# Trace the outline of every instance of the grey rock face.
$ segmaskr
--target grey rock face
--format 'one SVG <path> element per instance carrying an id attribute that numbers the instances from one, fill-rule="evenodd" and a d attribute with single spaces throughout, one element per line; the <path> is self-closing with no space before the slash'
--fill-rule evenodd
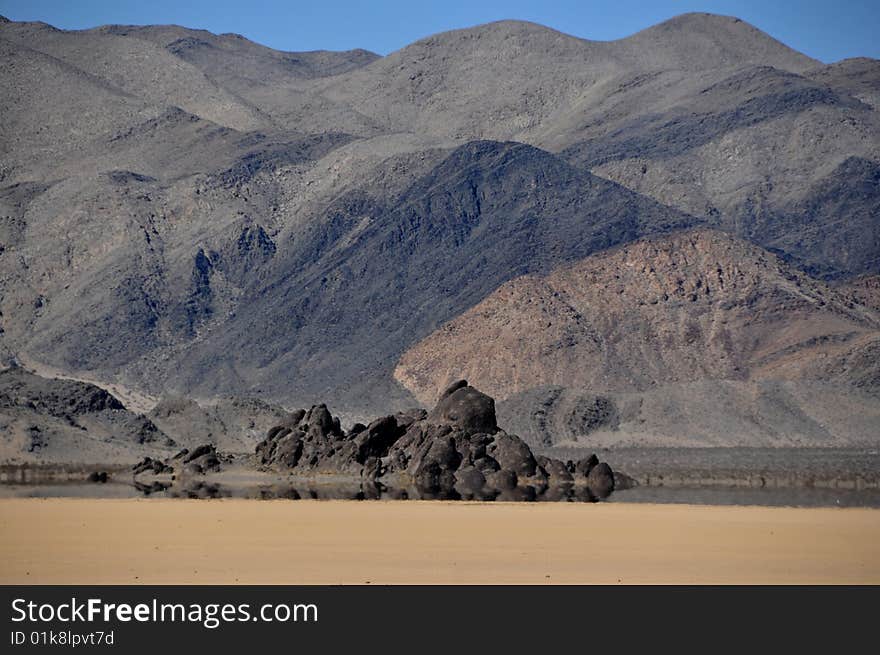
<path id="1" fill-rule="evenodd" d="M 264 438 L 269 428 L 278 425 L 285 425 L 290 419 L 289 413 L 277 406 L 252 398 L 227 397 L 202 405 L 193 400 L 177 396 L 166 396 L 159 401 L 148 414 L 148 418 L 167 434 L 171 435 L 178 444 L 192 448 L 205 443 L 212 443 L 218 450 L 229 453 L 252 453 L 256 444 Z"/>
<path id="2" fill-rule="evenodd" d="M 614 429 L 619 421 L 618 410 L 611 398 L 586 392 L 572 393 L 563 387 L 551 386 L 537 386 L 519 394 L 514 398 L 500 402 L 498 411 L 505 423 L 518 432 L 533 447 L 551 447 L 557 442 L 588 434 L 597 429 Z"/>

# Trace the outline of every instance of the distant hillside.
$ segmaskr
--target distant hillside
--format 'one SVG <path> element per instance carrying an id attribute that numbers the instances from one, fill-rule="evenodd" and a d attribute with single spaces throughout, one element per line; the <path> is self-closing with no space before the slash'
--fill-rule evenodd
<path id="1" fill-rule="evenodd" d="M 880 314 L 793 268 L 766 251 L 719 232 L 701 230 L 637 241 L 560 268 L 547 275 L 516 278 L 406 352 L 395 369 L 395 377 L 425 404 L 451 380 L 466 378 L 508 404 L 499 410 L 513 428 L 542 435 L 546 422 L 547 439 L 565 439 L 603 429 L 642 434 L 647 443 L 669 442 L 673 445 L 740 443 L 775 445 L 796 445 L 799 440 L 827 445 L 855 437 L 863 443 L 875 432 L 868 418 L 880 410 Z M 859 410 L 842 422 L 833 408 L 856 402 Z"/>
<path id="2" fill-rule="evenodd" d="M 631 335 L 604 360 L 596 349 L 588 371 L 578 370 L 561 356 L 570 338 L 588 353 L 589 336 L 574 323 L 541 327 L 534 346 L 557 333 L 564 347 L 533 356 L 536 370 L 554 362 L 580 383 L 625 393 L 647 391 L 649 382 L 715 378 L 813 380 L 867 389 L 873 384 L 874 315 L 856 304 L 873 302 L 849 283 L 880 274 L 880 115 L 877 104 L 878 61 L 860 58 L 824 66 L 736 18 L 688 13 L 616 42 L 588 41 L 522 21 L 503 21 L 430 36 L 383 58 L 365 51 L 279 52 L 237 36 L 177 26 L 105 26 L 69 32 L 41 23 L 0 22 L 0 363 L 36 361 L 48 369 L 156 396 L 198 397 L 208 407 L 224 396 L 258 397 L 285 407 L 326 401 L 349 416 L 406 408 L 417 400 L 392 374 L 402 355 L 521 276 L 540 275 L 615 247 L 700 226 L 718 230 L 777 254 L 801 290 L 755 265 L 778 260 L 737 240 L 725 246 L 763 276 L 754 297 L 731 295 L 736 311 L 699 300 L 704 315 L 650 304 L 640 278 L 630 278 L 622 294 L 654 308 L 637 319 L 619 297 L 602 296 L 622 325 L 667 337 L 649 346 Z M 483 372 L 507 396 L 525 389 L 525 377 L 503 382 L 509 362 L 498 361 Z M 432 395 L 440 381 L 405 379 L 420 399 Z M 790 321 L 792 301 L 798 308 L 790 333 L 777 332 L 771 321 Z M 555 312 L 558 301 L 537 287 L 528 291 Z M 742 342 L 722 318 L 753 337 L 776 341 Z M 204 415 L 187 404 L 179 417 Z M 835 284 L 834 292 L 803 273 Z M 522 319 L 542 323 L 523 309 Z"/>
<path id="3" fill-rule="evenodd" d="M 529 387 L 549 384 L 583 387 L 597 392 L 646 390 L 658 384 L 703 379 L 831 379 L 880 390 L 880 364 L 870 358 L 880 347 L 880 315 L 791 267 L 770 253 L 719 232 L 700 230 L 638 241 L 561 268 L 545 276 L 525 276 L 512 281 L 408 351 L 401 359 L 394 375 L 426 403 L 452 380 L 466 378 L 501 400 Z"/>
<path id="4" fill-rule="evenodd" d="M 129 464 L 148 456 L 174 453 L 185 447 L 192 449 L 204 444 L 212 444 L 228 453 L 251 453 L 269 428 L 287 419 L 290 415 L 285 410 L 256 400 L 243 398 L 225 398 L 209 405 L 200 405 L 193 400 L 169 397 L 161 399 L 147 415 L 130 410 L 116 396 L 95 385 L 70 379 L 43 377 L 18 366 L 0 371 L 0 464 L 36 463 L 97 465 Z"/>
<path id="5" fill-rule="evenodd" d="M 173 447 L 176 443 L 144 416 L 128 411 L 118 399 L 96 386 L 76 381 L 44 378 L 19 368 L 0 370 L 0 463 L 41 462 L 91 464 L 110 463 L 116 461 L 136 461 L 146 453 Z"/>

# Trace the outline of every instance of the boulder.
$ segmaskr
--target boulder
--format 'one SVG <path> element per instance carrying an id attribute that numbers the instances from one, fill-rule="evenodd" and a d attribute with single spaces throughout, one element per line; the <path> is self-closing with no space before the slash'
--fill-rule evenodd
<path id="1" fill-rule="evenodd" d="M 518 483 L 518 478 L 515 472 L 509 469 L 503 469 L 486 474 L 485 477 L 487 486 L 499 490 L 507 490 L 516 488 Z"/>
<path id="2" fill-rule="evenodd" d="M 599 498 L 605 498 L 615 489 L 614 474 L 610 466 L 606 463 L 602 462 L 593 467 L 587 477 L 587 486 L 594 495 Z"/>
<path id="3" fill-rule="evenodd" d="M 441 401 L 459 389 L 469 386 L 467 380 L 461 379 L 450 384 L 442 391 L 438 402 Z"/>
<path id="4" fill-rule="evenodd" d="M 549 484 L 553 485 L 564 484 L 571 484 L 573 481 L 573 477 L 564 463 L 559 460 L 541 456 L 537 458 L 537 464 L 545 472 Z"/>
<path id="5" fill-rule="evenodd" d="M 530 449 L 519 437 L 502 432 L 498 432 L 491 443 L 487 445 L 486 453 L 497 461 L 502 469 L 508 469 L 522 477 L 530 477 L 536 474 L 537 463 Z"/>
<path id="6" fill-rule="evenodd" d="M 189 463 L 198 458 L 211 454 L 216 454 L 214 446 L 210 444 L 205 444 L 195 448 L 194 450 L 187 453 L 184 458 L 184 463 Z"/>
<path id="7" fill-rule="evenodd" d="M 574 466 L 574 475 L 582 477 L 588 477 L 591 471 L 599 462 L 598 458 L 595 454 L 591 454 L 589 457 L 579 460 Z"/>
<path id="8" fill-rule="evenodd" d="M 475 494 L 481 492 L 486 485 L 486 478 L 480 470 L 471 465 L 467 465 L 460 468 L 455 474 L 455 486 L 456 490 L 463 494 Z"/>
<path id="9" fill-rule="evenodd" d="M 220 471 L 220 461 L 214 445 L 210 444 L 204 444 L 195 448 L 183 457 L 184 468 L 187 472 L 195 474 L 200 474 L 212 471 Z"/>
<path id="10" fill-rule="evenodd" d="M 402 436 L 403 431 L 398 424 L 395 416 L 386 416 L 375 420 L 368 426 L 353 435 L 357 446 L 357 461 L 364 464 L 369 457 L 380 458 L 387 454 L 389 448 Z"/>
<path id="11" fill-rule="evenodd" d="M 321 404 L 312 407 L 300 422 L 308 433 L 319 436 L 325 436 L 342 437 L 343 433 L 340 426 L 340 422 L 338 418 L 332 416 L 325 404 Z"/>
<path id="12" fill-rule="evenodd" d="M 137 476 L 144 473 L 160 474 L 167 473 L 172 473 L 174 469 L 170 466 L 159 460 L 147 456 L 132 467 L 133 475 Z"/>
<path id="13" fill-rule="evenodd" d="M 497 460 L 489 456 L 485 456 L 478 459 L 474 460 L 473 464 L 475 468 L 481 471 L 484 475 L 501 469 L 501 467 Z"/>
<path id="14" fill-rule="evenodd" d="M 494 433 L 498 430 L 494 399 L 465 384 L 461 386 L 452 385 L 444 394 L 426 419 L 431 423 L 455 426 L 469 433 Z"/>

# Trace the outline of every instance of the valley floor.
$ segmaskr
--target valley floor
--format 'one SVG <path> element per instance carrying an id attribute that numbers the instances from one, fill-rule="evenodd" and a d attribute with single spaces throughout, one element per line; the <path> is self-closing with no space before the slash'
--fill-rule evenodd
<path id="1" fill-rule="evenodd" d="M 880 583 L 880 509 L 734 507 L 608 503 L 529 503 L 290 501 L 121 499 L 55 499 L 0 499 L 0 584 L 72 584 L 191 583 L 195 584 L 600 583 Z"/>

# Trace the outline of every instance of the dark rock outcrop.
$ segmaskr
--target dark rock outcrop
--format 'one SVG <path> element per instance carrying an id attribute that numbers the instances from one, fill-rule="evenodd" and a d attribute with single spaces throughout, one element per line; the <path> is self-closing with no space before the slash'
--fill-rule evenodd
<path id="1" fill-rule="evenodd" d="M 460 428 L 468 432 L 483 432 L 491 434 L 498 430 L 496 419 L 494 399 L 469 386 L 466 380 L 461 380 L 449 386 L 443 393 L 435 408 L 428 416 L 428 420 L 436 424 L 449 425 Z"/>
<path id="2" fill-rule="evenodd" d="M 433 411 L 414 410 L 378 418 L 366 426 L 357 423 L 346 433 L 324 405 L 313 406 L 308 412 L 301 410 L 291 415 L 297 420 L 271 428 L 255 451 L 261 465 L 270 469 L 290 470 L 302 474 L 334 474 L 351 475 L 394 486 L 404 483 L 413 483 L 422 497 L 505 498 L 533 496 L 549 487 L 579 485 L 590 490 L 584 494 L 592 498 L 605 498 L 614 488 L 613 474 L 608 464 L 599 464 L 595 455 L 569 466 L 558 460 L 545 457 L 536 458 L 526 443 L 498 428 L 493 399 L 461 380 L 446 388 Z"/>
<path id="3" fill-rule="evenodd" d="M 107 471 L 95 471 L 89 474 L 87 479 L 89 482 L 102 484 L 107 482 L 109 478 Z"/>
<path id="4" fill-rule="evenodd" d="M 135 477 L 141 475 L 157 475 L 183 473 L 190 475 L 201 475 L 211 472 L 219 472 L 221 468 L 222 455 L 218 452 L 213 444 L 204 444 L 190 450 L 185 448 L 173 456 L 163 461 L 149 457 L 145 458 L 131 468 Z"/>
<path id="5" fill-rule="evenodd" d="M 537 458 L 537 462 L 540 467 L 546 474 L 549 481 L 555 484 L 569 484 L 573 483 L 574 479 L 567 466 L 559 460 L 542 456 Z"/>
<path id="6" fill-rule="evenodd" d="M 593 454 L 588 457 L 580 460 L 574 464 L 574 470 L 575 474 L 580 475 L 584 477 L 588 477 L 593 469 L 599 464 L 599 460 L 595 454 Z"/>
<path id="7" fill-rule="evenodd" d="M 204 444 L 187 453 L 183 458 L 184 469 L 188 472 L 198 474 L 220 470 L 220 460 L 217 452 L 214 446 L 210 444 Z"/>
<path id="8" fill-rule="evenodd" d="M 156 475 L 173 472 L 173 467 L 157 459 L 147 456 L 132 467 L 133 475 L 136 476 L 143 474 L 156 474 Z"/>
<path id="9" fill-rule="evenodd" d="M 594 493 L 600 497 L 607 497 L 614 489 L 615 482 L 613 472 L 611 468 L 608 464 L 603 462 L 598 464 L 592 468 L 587 478 L 587 485 Z"/>

